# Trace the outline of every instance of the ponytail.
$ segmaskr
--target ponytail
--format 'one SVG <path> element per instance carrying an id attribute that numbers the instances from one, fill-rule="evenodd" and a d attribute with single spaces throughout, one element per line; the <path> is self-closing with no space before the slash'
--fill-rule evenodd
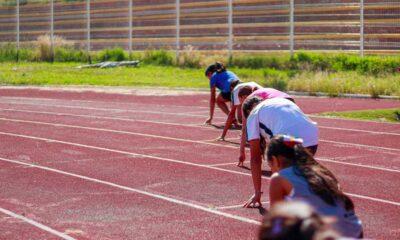
<path id="1" fill-rule="evenodd" d="M 272 156 L 284 156 L 294 167 L 296 174 L 305 178 L 309 185 L 311 190 L 325 202 L 330 205 L 336 205 L 336 201 L 340 200 L 344 203 L 346 210 L 354 210 L 354 205 L 351 199 L 346 195 L 343 192 L 340 188 L 338 181 L 331 171 L 316 161 L 310 151 L 305 148 L 301 143 L 295 142 L 296 139 L 285 136 L 275 136 L 271 141 L 268 148 L 268 159 L 272 159 Z"/>

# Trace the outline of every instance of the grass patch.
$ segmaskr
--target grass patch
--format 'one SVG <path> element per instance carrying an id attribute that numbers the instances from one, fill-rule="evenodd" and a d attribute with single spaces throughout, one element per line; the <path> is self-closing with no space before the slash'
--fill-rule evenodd
<path id="1" fill-rule="evenodd" d="M 128 67 L 108 69 L 76 69 L 82 63 L 69 63 L 71 62 L 60 63 L 20 62 L 21 63 L 3 62 L 0 66 L 0 84 L 15 85 L 90 85 L 113 86 L 150 86 L 196 88 L 209 88 L 208 81 L 204 76 L 204 70 L 201 66 L 197 68 L 179 67 L 171 65 L 163 66 L 158 65 L 170 60 L 168 57 L 161 59 L 156 65 L 143 62 L 141 66 L 137 68 L 132 68 Z M 372 96 L 385 95 L 400 96 L 400 74 L 388 75 L 384 77 L 367 76 L 361 75 L 354 71 L 342 72 L 318 72 L 310 71 L 297 73 L 293 71 L 268 68 L 253 69 L 249 68 L 229 67 L 229 70 L 235 72 L 244 82 L 254 81 L 266 87 L 271 87 L 287 91 L 299 91 L 312 93 L 319 92 L 325 92 L 332 96 L 336 96 L 340 93 L 347 93 L 368 94 Z"/>
<path id="2" fill-rule="evenodd" d="M 397 118 L 396 112 L 400 114 L 400 108 L 395 108 L 394 109 L 390 109 L 368 110 L 357 111 L 341 112 L 328 112 L 319 114 L 317 115 L 324 116 L 335 117 L 351 119 L 366 120 L 384 122 L 400 122 Z"/>

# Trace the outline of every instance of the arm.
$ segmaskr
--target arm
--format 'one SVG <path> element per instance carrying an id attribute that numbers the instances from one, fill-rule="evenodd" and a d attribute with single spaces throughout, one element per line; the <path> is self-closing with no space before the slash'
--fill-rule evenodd
<path id="1" fill-rule="evenodd" d="M 284 200 L 285 196 L 287 196 L 290 192 L 292 187 L 291 184 L 277 173 L 274 173 L 271 178 L 269 194 L 270 200 L 270 205 L 271 207 L 276 203 Z"/>
<path id="2" fill-rule="evenodd" d="M 243 115 L 243 111 L 242 113 L 242 132 L 240 146 L 240 153 L 238 166 L 243 166 L 243 162 L 245 161 L 246 157 L 245 149 L 246 141 L 246 120 Z"/>
<path id="3" fill-rule="evenodd" d="M 215 87 L 211 87 L 213 88 L 210 88 L 210 113 L 209 117 L 206 121 L 205 123 L 207 124 L 211 124 L 212 122 L 215 106 L 216 96 L 216 91 Z"/>
<path id="4" fill-rule="evenodd" d="M 219 138 L 220 140 L 224 140 L 225 137 L 229 128 L 232 124 L 235 118 L 235 114 L 237 106 L 232 106 L 227 118 L 222 134 Z"/>
<path id="5" fill-rule="evenodd" d="M 251 162 L 251 171 L 253 182 L 254 190 L 255 192 L 253 196 L 245 203 L 244 207 L 255 207 L 258 203 L 260 207 L 261 205 L 261 193 L 262 195 L 261 188 L 262 175 L 261 168 L 261 157 L 260 140 L 258 139 L 254 139 L 249 142 L 250 146 L 251 156 L 250 164 Z"/>

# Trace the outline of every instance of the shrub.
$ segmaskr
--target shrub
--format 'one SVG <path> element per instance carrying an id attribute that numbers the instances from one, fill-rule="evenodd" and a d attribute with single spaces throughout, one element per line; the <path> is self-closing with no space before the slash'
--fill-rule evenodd
<path id="1" fill-rule="evenodd" d="M 54 57 L 52 52 L 51 45 L 51 39 L 50 35 L 46 34 L 47 35 L 42 35 L 38 37 L 36 42 L 35 44 L 38 51 L 37 61 L 38 60 L 43 61 L 47 61 L 49 62 L 54 60 L 53 57 Z M 71 42 L 66 41 L 63 37 L 55 35 L 53 37 L 53 45 L 54 51 L 58 48 L 71 48 L 71 47 L 73 43 Z"/>
<path id="2" fill-rule="evenodd" d="M 117 48 L 105 49 L 101 51 L 99 53 L 98 51 L 97 58 L 99 61 L 122 61 L 128 58 L 126 57 L 123 49 L 119 47 L 115 47 Z"/>
<path id="3" fill-rule="evenodd" d="M 57 48 L 55 51 L 55 61 L 58 62 L 87 62 L 88 60 L 88 53 L 82 50 L 75 50 L 63 48 Z"/>
<path id="4" fill-rule="evenodd" d="M 173 65 L 174 59 L 173 61 L 174 58 L 171 53 L 169 53 L 165 50 L 148 50 L 150 51 L 146 51 L 142 60 L 144 63 L 158 65 Z"/>
<path id="5" fill-rule="evenodd" d="M 264 77 L 264 81 L 260 84 L 264 85 L 262 86 L 274 88 L 282 91 L 286 91 L 287 90 L 288 82 L 289 77 L 287 72 L 281 71 L 274 69 L 266 68 L 263 72 Z"/>
<path id="6" fill-rule="evenodd" d="M 201 61 L 200 54 L 196 52 L 194 47 L 192 45 L 188 45 L 184 47 L 184 50 L 180 56 L 179 65 L 179 66 L 191 68 L 200 68 L 201 66 Z"/>

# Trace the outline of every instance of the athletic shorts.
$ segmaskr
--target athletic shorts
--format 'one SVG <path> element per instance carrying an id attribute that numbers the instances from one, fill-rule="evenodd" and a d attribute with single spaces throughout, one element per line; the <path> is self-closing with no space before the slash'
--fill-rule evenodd
<path id="1" fill-rule="evenodd" d="M 221 96 L 226 100 L 229 101 L 231 101 L 231 97 L 232 93 L 230 91 L 228 92 L 221 92 Z"/>

